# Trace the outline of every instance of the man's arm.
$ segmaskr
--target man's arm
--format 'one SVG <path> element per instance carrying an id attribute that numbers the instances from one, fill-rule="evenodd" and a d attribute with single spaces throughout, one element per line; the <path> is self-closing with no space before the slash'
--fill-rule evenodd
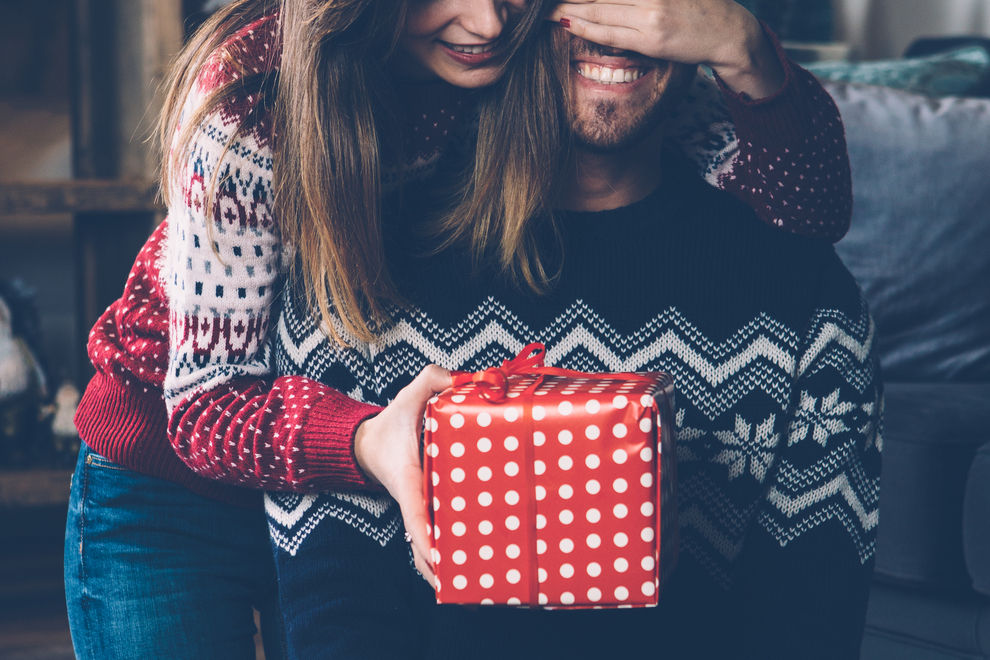
<path id="1" fill-rule="evenodd" d="M 735 594 L 741 644 L 739 658 L 837 660 L 858 658 L 874 556 L 878 516 L 882 411 L 882 390 L 874 349 L 874 325 L 863 302 L 858 310 L 847 305 L 819 307 L 806 335 L 788 417 L 782 428 L 777 460 L 766 484 L 765 495 L 737 564 Z"/>

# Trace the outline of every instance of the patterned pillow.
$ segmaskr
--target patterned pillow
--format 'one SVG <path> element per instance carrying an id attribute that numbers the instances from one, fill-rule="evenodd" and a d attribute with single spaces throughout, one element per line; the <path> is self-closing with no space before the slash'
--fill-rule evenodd
<path id="1" fill-rule="evenodd" d="M 884 86 L 930 96 L 956 96 L 985 95 L 990 81 L 990 52 L 980 46 L 971 46 L 944 53 L 923 57 L 853 63 L 843 62 L 822 62 L 806 65 L 807 69 L 823 80 L 850 82 Z"/>

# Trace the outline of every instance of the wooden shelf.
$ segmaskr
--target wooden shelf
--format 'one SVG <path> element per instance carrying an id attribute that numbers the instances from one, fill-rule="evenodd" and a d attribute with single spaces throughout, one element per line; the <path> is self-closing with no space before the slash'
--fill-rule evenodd
<path id="1" fill-rule="evenodd" d="M 45 182 L 20 182 L 0 183 L 0 215 L 31 215 L 126 212 L 154 212 L 164 210 L 157 200 L 158 187 L 155 182 L 131 180 L 80 179 L 76 180 Z"/>
<path id="2" fill-rule="evenodd" d="M 0 471 L 0 508 L 9 507 L 52 506 L 68 503 L 72 471 L 67 469 L 26 469 L 20 470 Z"/>

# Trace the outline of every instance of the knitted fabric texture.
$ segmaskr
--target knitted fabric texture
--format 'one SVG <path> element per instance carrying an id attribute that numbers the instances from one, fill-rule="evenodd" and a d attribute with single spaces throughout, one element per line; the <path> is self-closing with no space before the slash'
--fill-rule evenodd
<path id="1" fill-rule="evenodd" d="M 661 597 L 662 608 L 619 636 L 618 619 L 587 619 L 591 633 L 563 624 L 569 614 L 535 615 L 531 638 L 523 621 L 513 634 L 527 640 L 511 657 L 567 657 L 608 639 L 615 651 L 672 645 L 673 657 L 857 658 L 876 534 L 879 489 L 881 394 L 874 351 L 874 326 L 858 289 L 830 246 L 769 230 L 737 202 L 683 172 L 687 166 L 668 159 L 661 188 L 644 201 L 611 212 L 563 214 L 559 223 L 564 239 L 563 273 L 550 294 L 540 297 L 516 290 L 493 270 L 471 274 L 470 261 L 454 253 L 427 260 L 394 257 L 411 306 L 395 312 L 394 322 L 378 341 L 342 349 L 330 343 L 314 325 L 294 288 L 285 287 L 272 357 L 279 373 L 303 374 L 363 400 L 384 405 L 428 363 L 474 372 L 512 357 L 531 340 L 545 343 L 547 364 L 585 371 L 668 371 L 675 377 L 681 557 L 670 591 Z M 502 654 L 506 650 L 490 628 L 503 615 L 458 615 L 458 626 L 432 625 L 409 613 L 424 607 L 445 622 L 449 608 L 429 608 L 429 594 L 414 595 L 419 580 L 402 561 L 411 582 L 375 594 L 377 581 L 352 576 L 387 575 L 394 581 L 402 540 L 397 505 L 389 499 L 339 491 L 317 495 L 267 494 L 266 508 L 278 563 L 283 614 L 293 622 L 289 643 L 295 657 L 319 657 L 390 635 L 374 626 L 409 627 L 404 643 L 435 646 L 440 657 L 484 657 L 485 638 Z M 725 656 L 698 651 L 723 639 L 704 640 L 700 623 L 729 635 Z M 397 228 L 396 250 L 416 243 Z M 542 656 L 541 636 L 563 645 Z M 439 637 L 424 640 L 412 629 L 443 630 Z M 638 561 L 616 546 L 616 563 Z M 356 623 L 347 608 L 364 613 Z"/>
<path id="2" fill-rule="evenodd" d="M 349 443 L 355 426 L 378 408 L 351 401 L 319 384 L 288 375 L 273 382 L 266 352 L 274 300 L 285 268 L 276 222 L 270 214 L 271 176 L 270 124 L 266 115 L 258 110 L 225 154 L 223 144 L 254 106 L 247 96 L 228 104 L 201 124 L 170 206 L 170 220 L 150 239 L 133 267 L 125 294 L 104 313 L 91 334 L 88 350 L 97 371 L 76 414 L 82 437 L 95 450 L 128 467 L 203 490 L 215 490 L 201 476 L 237 485 L 307 491 L 343 484 L 371 487 L 354 465 Z M 829 141 L 830 148 L 804 153 L 826 126 L 841 126 L 832 101 L 816 104 L 807 95 L 820 93 L 820 88 L 796 83 L 805 73 L 788 65 L 788 84 L 770 103 L 730 102 L 731 120 L 723 109 L 725 101 L 713 83 L 701 79 L 676 120 L 678 141 L 711 181 L 747 198 L 755 193 L 741 183 L 773 171 L 752 162 L 742 145 L 766 145 L 770 159 L 785 155 L 817 172 L 822 164 L 836 161 L 848 171 L 844 141 Z M 462 91 L 435 84 L 408 86 L 402 94 L 409 99 L 406 178 L 427 177 L 450 134 L 471 111 Z M 208 92 L 240 75 L 228 65 L 232 58 L 250 71 L 277 70 L 279 48 L 277 19 L 270 16 L 244 29 L 211 59 L 185 109 L 191 112 Z M 849 217 L 832 200 L 850 199 L 848 188 L 835 195 L 808 188 L 805 204 L 774 205 L 773 199 L 755 204 L 764 220 L 798 232 L 805 219 L 830 239 L 843 232 Z M 158 403 L 163 394 L 171 405 L 171 444 L 188 470 L 173 460 L 165 432 L 168 425 Z M 207 187 L 217 170 L 223 183 L 215 192 L 213 218 L 205 218 Z M 174 343 L 169 354 L 166 319 L 171 314 Z M 745 142 L 736 141 L 731 121 L 739 123 Z M 800 206 L 799 220 L 785 212 Z M 166 371 L 169 385 L 161 392 Z"/>

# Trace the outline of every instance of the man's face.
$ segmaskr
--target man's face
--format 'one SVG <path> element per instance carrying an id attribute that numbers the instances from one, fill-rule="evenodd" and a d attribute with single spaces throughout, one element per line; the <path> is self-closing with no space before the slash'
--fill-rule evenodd
<path id="1" fill-rule="evenodd" d="M 679 97 L 684 83 L 695 68 L 662 60 L 654 60 L 630 51 L 621 51 L 571 37 L 571 64 L 569 81 L 573 114 L 572 129 L 579 144 L 594 150 L 610 151 L 624 148 L 644 138 L 657 127 L 674 100 Z"/>

